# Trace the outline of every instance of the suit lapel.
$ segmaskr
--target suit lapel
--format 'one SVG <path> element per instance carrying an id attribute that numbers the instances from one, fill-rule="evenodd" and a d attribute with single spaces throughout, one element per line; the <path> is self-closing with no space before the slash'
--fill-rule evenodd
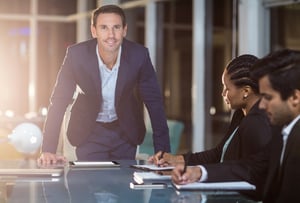
<path id="1" fill-rule="evenodd" d="M 116 87 L 115 98 L 115 106 L 117 106 L 120 100 L 120 98 L 127 80 L 130 78 L 130 64 L 127 59 L 128 50 L 129 49 L 125 48 L 127 45 L 125 38 L 124 41 L 122 45 L 122 51 L 121 55 L 120 62 Z M 88 46 L 88 51 L 91 53 L 87 55 L 91 58 L 87 59 L 89 65 L 88 66 L 89 72 L 93 81 L 94 85 L 96 89 L 97 95 L 101 98 L 102 91 L 101 84 L 101 80 L 99 66 L 96 50 L 97 40 L 95 39 L 94 38 Z"/>
<path id="2" fill-rule="evenodd" d="M 88 70 L 93 82 L 96 89 L 97 94 L 99 97 L 97 98 L 100 98 L 101 92 L 101 80 L 99 66 L 98 60 L 96 52 L 96 48 L 97 42 L 95 38 L 94 40 L 92 40 L 88 47 L 88 52 L 90 52 L 90 54 L 86 54 L 90 57 L 87 59 L 88 69 L 90 70 Z"/>
<path id="3" fill-rule="evenodd" d="M 270 153 L 269 158 L 268 172 L 267 179 L 265 185 L 265 195 L 269 196 L 271 194 L 269 193 L 273 191 L 273 188 L 276 188 L 276 181 L 278 180 L 277 177 L 280 165 L 280 158 L 282 147 L 283 142 L 282 141 L 282 137 L 280 132 L 277 133 L 279 134 L 273 135 L 274 138 L 272 139 L 276 139 L 275 142 L 270 143 L 272 148 L 268 153 Z"/>
<path id="4" fill-rule="evenodd" d="M 115 106 L 117 107 L 119 103 L 121 96 L 127 80 L 130 78 L 130 65 L 128 61 L 127 60 L 128 57 L 126 56 L 127 52 L 124 47 L 125 47 L 124 43 L 123 42 L 121 56 L 120 60 L 120 64 L 118 72 L 118 76 L 117 80 L 115 96 Z"/>
<path id="5" fill-rule="evenodd" d="M 291 131 L 286 144 L 286 148 L 285 151 L 282 165 L 284 165 L 284 164 L 290 153 L 293 147 L 293 145 L 295 142 L 299 142 L 296 140 L 300 138 L 297 137 L 297 131 L 299 134 L 300 130 L 300 120 L 298 120 Z"/>

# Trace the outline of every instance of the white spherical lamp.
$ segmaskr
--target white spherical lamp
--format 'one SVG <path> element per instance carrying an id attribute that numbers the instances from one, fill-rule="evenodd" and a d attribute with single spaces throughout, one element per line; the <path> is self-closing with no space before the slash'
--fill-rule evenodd
<path id="1" fill-rule="evenodd" d="M 17 126 L 16 126 L 12 132 L 12 134 L 8 135 L 8 139 L 10 143 L 14 146 L 16 150 L 22 153 L 27 154 L 32 154 L 36 152 L 39 148 L 42 142 L 42 133 L 40 129 L 37 125 L 30 123 L 22 123 Z"/>

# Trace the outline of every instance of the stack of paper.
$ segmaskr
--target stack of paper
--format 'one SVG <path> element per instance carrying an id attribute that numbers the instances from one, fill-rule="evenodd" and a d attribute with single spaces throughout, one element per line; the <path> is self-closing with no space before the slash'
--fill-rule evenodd
<path id="1" fill-rule="evenodd" d="M 162 175 L 155 172 L 134 172 L 133 177 L 136 183 L 141 184 L 142 184 L 146 181 L 165 180 L 171 180 L 171 176 L 170 174 L 166 175 Z"/>
<path id="2" fill-rule="evenodd" d="M 165 166 L 163 167 L 157 166 L 153 164 L 146 164 L 144 165 L 132 165 L 132 167 L 138 169 L 148 171 L 159 171 L 170 170 L 174 169 L 174 166 Z"/>
<path id="3" fill-rule="evenodd" d="M 234 181 L 232 182 L 200 182 L 202 183 L 197 182 L 183 185 L 181 185 L 173 183 L 173 186 L 178 190 L 254 190 L 256 189 L 255 185 L 253 185 L 247 182 L 243 181 Z"/>

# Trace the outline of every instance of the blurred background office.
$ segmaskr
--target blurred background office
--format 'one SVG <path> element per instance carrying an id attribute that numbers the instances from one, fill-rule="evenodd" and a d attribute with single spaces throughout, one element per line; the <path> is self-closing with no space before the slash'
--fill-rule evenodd
<path id="1" fill-rule="evenodd" d="M 214 146 L 222 136 L 224 131 L 227 127 L 231 114 L 221 96 L 222 87 L 221 80 L 221 75 L 227 62 L 237 55 L 248 53 L 261 57 L 273 50 L 286 47 L 300 50 L 300 0 L 125 0 L 0 0 L 0 136 L 5 136 L 19 123 L 28 120 L 37 124 L 42 127 L 47 110 L 50 95 L 67 47 L 72 44 L 91 38 L 90 31 L 90 14 L 92 10 L 101 5 L 114 3 L 119 5 L 125 10 L 128 21 L 128 31 L 127 38 L 143 44 L 149 48 L 152 60 L 156 69 L 163 94 L 168 119 L 181 121 L 184 125 L 184 130 L 180 138 L 180 145 L 178 153 L 189 151 L 198 151 Z M 0 154 L 7 154 L 6 148 L 0 143 Z"/>

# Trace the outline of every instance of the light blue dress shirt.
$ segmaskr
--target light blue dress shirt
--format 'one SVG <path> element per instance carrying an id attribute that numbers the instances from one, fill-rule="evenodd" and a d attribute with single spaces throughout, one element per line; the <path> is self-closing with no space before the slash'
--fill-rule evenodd
<path id="1" fill-rule="evenodd" d="M 121 46 L 119 49 L 117 60 L 114 66 L 110 69 L 104 64 L 98 52 L 98 46 L 96 46 L 96 50 L 98 61 L 100 72 L 101 81 L 102 93 L 102 105 L 97 117 L 96 121 L 101 122 L 108 123 L 106 122 L 111 122 L 118 119 L 117 116 L 115 108 L 115 92 L 120 61 L 121 51 Z"/>
<path id="2" fill-rule="evenodd" d="M 282 164 L 285 151 L 287 140 L 290 133 L 292 129 L 296 123 L 300 118 L 300 115 L 298 115 L 295 119 L 282 129 L 283 140 L 283 144 L 280 160 L 280 164 Z"/>

